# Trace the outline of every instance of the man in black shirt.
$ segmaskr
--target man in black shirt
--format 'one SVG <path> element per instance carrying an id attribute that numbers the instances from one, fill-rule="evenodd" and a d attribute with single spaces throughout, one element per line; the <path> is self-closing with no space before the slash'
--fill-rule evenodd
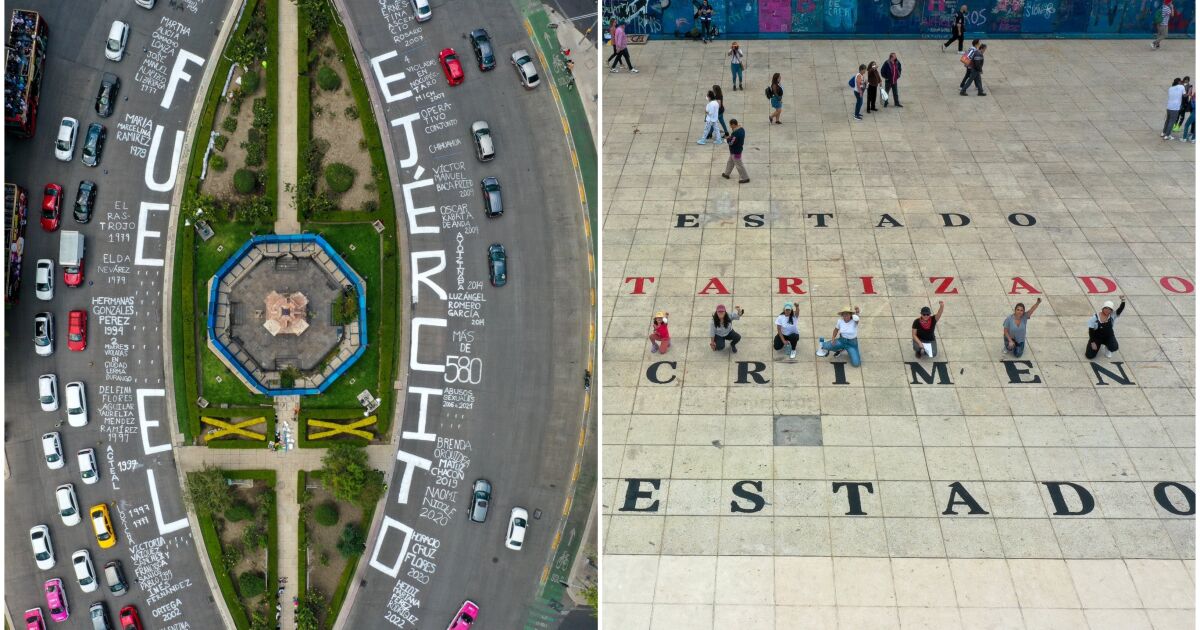
<path id="1" fill-rule="evenodd" d="M 745 137 L 745 130 L 740 125 L 737 119 L 731 119 L 729 123 L 732 130 L 728 140 L 730 155 L 725 170 L 721 176 L 729 180 L 731 171 L 736 167 L 740 175 L 739 183 L 746 183 L 750 181 L 748 174 L 742 162 L 742 154 Z"/>
<path id="2" fill-rule="evenodd" d="M 987 49 L 987 44 L 981 44 L 979 48 L 971 59 L 972 64 L 969 70 L 969 77 L 966 83 L 961 86 L 960 95 L 966 95 L 966 90 L 973 81 L 977 91 L 977 96 L 986 96 L 981 81 L 981 76 L 984 63 L 984 56 Z"/>
<path id="3" fill-rule="evenodd" d="M 935 336 L 935 329 L 944 309 L 944 301 L 938 301 L 939 309 L 934 315 L 929 307 L 922 307 L 919 318 L 915 319 L 912 326 L 912 345 L 918 359 L 928 355 L 931 359 L 937 355 L 937 344 Z M 929 344 L 929 351 L 925 349 L 925 344 Z"/>

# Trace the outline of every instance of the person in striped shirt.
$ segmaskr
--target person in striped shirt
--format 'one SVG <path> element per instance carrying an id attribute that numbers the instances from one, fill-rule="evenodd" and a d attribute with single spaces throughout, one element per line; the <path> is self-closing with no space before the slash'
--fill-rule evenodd
<path id="1" fill-rule="evenodd" d="M 1169 22 L 1174 13 L 1172 0 L 1164 0 L 1163 4 L 1158 14 L 1158 18 L 1156 22 L 1156 36 L 1151 46 L 1155 49 L 1160 48 L 1160 42 L 1168 38 L 1169 26 Z"/>

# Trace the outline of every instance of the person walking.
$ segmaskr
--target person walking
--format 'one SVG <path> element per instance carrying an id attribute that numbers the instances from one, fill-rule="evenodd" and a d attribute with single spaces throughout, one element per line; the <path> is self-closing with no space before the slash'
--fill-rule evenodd
<path id="1" fill-rule="evenodd" d="M 1157 49 L 1161 47 L 1161 41 L 1168 38 L 1169 30 L 1169 22 L 1174 13 L 1173 4 L 1172 0 L 1164 0 L 1162 6 L 1158 12 L 1158 17 L 1155 24 L 1156 30 L 1155 38 L 1152 43 L 1152 49 Z"/>
<path id="2" fill-rule="evenodd" d="M 633 65 L 628 52 L 628 41 L 625 29 L 624 23 L 620 21 L 614 31 L 613 38 L 613 43 L 616 57 L 611 66 L 611 72 L 615 73 L 618 72 L 618 66 L 623 58 L 631 73 L 637 73 L 638 71 Z"/>
<path id="3" fill-rule="evenodd" d="M 967 60 L 963 62 L 965 69 L 964 77 L 960 82 L 960 90 L 964 90 L 971 77 L 971 61 L 977 52 L 981 40 L 975 39 L 964 56 Z"/>
<path id="4" fill-rule="evenodd" d="M 728 312 L 724 304 L 718 304 L 712 318 L 710 326 L 710 348 L 714 351 L 722 351 L 728 341 L 731 353 L 737 354 L 737 345 L 741 339 L 740 334 L 733 330 L 733 321 L 739 319 L 744 313 L 744 309 L 736 305 L 733 312 Z"/>
<path id="5" fill-rule="evenodd" d="M 735 91 L 740 89 L 744 91 L 743 76 L 746 69 L 746 53 L 740 49 L 739 43 L 735 41 L 731 44 L 731 48 L 725 55 L 730 58 L 730 65 L 733 85 L 732 89 Z"/>
<path id="6" fill-rule="evenodd" d="M 1029 319 L 1041 304 L 1040 296 L 1033 306 L 1026 312 L 1024 303 L 1017 303 L 1012 314 L 1006 317 L 1003 323 L 1004 346 L 1001 354 L 1012 353 L 1014 357 L 1020 358 L 1024 351 L 1026 343 L 1026 327 Z"/>
<path id="7" fill-rule="evenodd" d="M 696 14 L 701 24 L 701 35 L 703 43 L 706 44 L 712 39 L 712 29 L 713 9 L 708 0 L 704 0 L 702 5 Z"/>
<path id="8" fill-rule="evenodd" d="M 839 311 L 839 318 L 836 323 L 831 339 L 827 341 L 823 338 L 819 338 L 816 354 L 819 357 L 827 356 L 831 350 L 834 357 L 839 356 L 842 351 L 847 351 L 851 366 L 859 368 L 861 361 L 857 338 L 860 320 L 858 306 L 847 306 Z"/>
<path id="9" fill-rule="evenodd" d="M 607 65 L 613 66 L 617 65 L 614 61 L 620 56 L 620 52 L 616 46 L 616 32 L 618 23 L 615 19 L 609 22 L 609 29 L 606 38 L 607 42 L 613 46 L 613 51 L 606 61 Z"/>
<path id="10" fill-rule="evenodd" d="M 987 44 L 981 44 L 979 48 L 971 60 L 972 64 L 970 74 L 971 80 L 960 89 L 960 95 L 966 96 L 966 91 L 972 81 L 977 91 L 977 96 L 985 96 L 988 94 L 984 91 L 981 78 L 984 62 L 985 53 L 987 49 Z"/>
<path id="11" fill-rule="evenodd" d="M 770 104 L 774 111 L 769 117 L 769 122 L 773 122 L 776 124 L 782 124 L 780 120 L 783 106 L 782 100 L 783 96 L 783 89 L 781 85 L 781 77 L 780 73 L 774 73 L 771 82 L 771 86 L 767 89 L 767 93 L 770 99 Z"/>
<path id="12" fill-rule="evenodd" d="M 878 111 L 877 102 L 879 87 L 882 80 L 875 61 L 869 63 L 867 70 L 867 113 Z"/>
<path id="13" fill-rule="evenodd" d="M 1114 352 L 1119 351 L 1119 345 L 1115 336 L 1115 323 L 1124 310 L 1126 296 L 1120 295 L 1120 306 L 1114 310 L 1112 301 L 1105 301 L 1100 311 L 1092 316 L 1088 323 L 1089 342 L 1085 350 L 1085 357 L 1090 360 L 1096 357 L 1102 345 L 1105 349 L 1105 356 L 1111 358 Z"/>
<path id="14" fill-rule="evenodd" d="M 943 44 L 942 51 L 944 52 L 950 44 L 957 40 L 958 44 L 958 52 L 963 52 L 963 45 L 965 34 L 965 25 L 968 7 L 965 4 L 960 7 L 959 12 L 955 15 L 950 38 Z"/>
<path id="15" fill-rule="evenodd" d="M 649 338 L 651 345 L 651 354 L 666 354 L 670 346 L 670 336 L 668 326 L 668 317 L 669 313 L 663 311 L 659 311 L 655 313 L 651 323 Z"/>
<path id="16" fill-rule="evenodd" d="M 728 140 L 730 155 L 727 161 L 725 170 L 721 176 L 729 180 L 731 171 L 736 167 L 738 171 L 740 184 L 748 183 L 750 179 L 742 161 L 742 156 L 745 137 L 745 130 L 740 125 L 737 119 L 730 119 L 730 125 L 733 131 Z"/>
<path id="17" fill-rule="evenodd" d="M 936 326 L 944 312 L 944 301 L 938 301 L 939 309 L 935 315 L 928 306 L 922 307 L 919 317 L 914 320 L 912 327 L 912 346 L 918 359 L 927 356 L 932 358 L 937 356 L 937 343 L 935 333 Z"/>
<path id="18" fill-rule="evenodd" d="M 788 358 L 793 361 L 796 359 L 796 350 L 799 338 L 799 332 L 793 302 L 786 302 L 782 311 L 775 321 L 776 334 L 773 339 L 773 346 L 775 351 L 784 350 L 788 354 Z"/>
<path id="19" fill-rule="evenodd" d="M 712 91 L 719 105 L 718 116 L 718 120 L 724 136 L 728 136 L 730 132 L 724 118 L 724 113 L 725 109 L 723 103 L 723 93 L 719 85 L 714 84 L 712 87 Z"/>
<path id="20" fill-rule="evenodd" d="M 1186 90 L 1182 84 L 1182 80 L 1176 77 L 1168 91 L 1167 106 L 1167 115 L 1161 136 L 1163 140 L 1173 140 L 1172 130 L 1179 116 L 1183 98 Z"/>
<path id="21" fill-rule="evenodd" d="M 696 144 L 702 145 L 706 145 L 706 140 L 710 135 L 715 134 L 715 140 L 714 144 L 722 144 L 721 130 L 718 125 L 720 105 L 716 99 L 716 95 L 710 90 L 707 94 L 709 101 L 706 106 L 705 125 L 703 134 Z"/>
<path id="22" fill-rule="evenodd" d="M 866 66 L 860 64 L 857 74 L 850 80 L 850 86 L 854 93 L 856 101 L 854 113 L 854 118 L 859 121 L 863 120 L 861 113 L 863 101 L 863 96 L 866 86 Z"/>
<path id="23" fill-rule="evenodd" d="M 891 93 L 891 97 L 894 102 L 896 107 L 904 107 L 900 102 L 898 87 L 898 82 L 900 78 L 902 69 L 901 63 L 894 51 L 884 63 L 880 72 L 885 82 L 884 93 Z M 889 103 L 885 98 L 884 103 L 884 108 L 888 107 Z"/>

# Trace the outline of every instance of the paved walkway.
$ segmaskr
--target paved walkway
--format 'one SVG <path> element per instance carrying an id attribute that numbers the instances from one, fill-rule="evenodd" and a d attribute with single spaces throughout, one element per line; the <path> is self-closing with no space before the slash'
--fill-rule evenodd
<path id="1" fill-rule="evenodd" d="M 546 10 L 552 24 L 557 25 L 559 43 L 571 50 L 571 58 L 575 63 L 573 74 L 578 92 L 586 113 L 593 137 L 598 137 L 598 96 L 596 48 L 591 39 L 579 33 L 571 22 L 562 14 L 551 9 Z"/>
<path id="2" fill-rule="evenodd" d="M 279 31 L 279 66 L 276 70 L 278 78 L 277 145 L 277 209 L 278 215 L 275 227 L 276 234 L 299 234 L 301 229 L 292 195 L 285 189 L 297 181 L 299 160 L 296 136 L 298 108 L 297 104 L 298 48 L 298 8 L 292 0 L 283 0 L 278 3 Z M 291 615 L 286 611 L 285 618 Z"/>

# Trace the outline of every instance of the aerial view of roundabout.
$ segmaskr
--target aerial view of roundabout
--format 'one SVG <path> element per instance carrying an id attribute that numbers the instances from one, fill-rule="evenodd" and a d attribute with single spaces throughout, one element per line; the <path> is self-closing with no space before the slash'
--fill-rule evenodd
<path id="1" fill-rule="evenodd" d="M 574 77 L 571 47 L 587 38 L 558 12 L 534 1 L 452 3 L 447 0 L 132 0 L 96 4 L 29 0 L 10 6 L 5 86 L 6 388 L 5 438 L 6 626 L 189 629 L 455 628 L 596 627 L 596 415 L 590 386 L 595 348 L 596 87 Z"/>

